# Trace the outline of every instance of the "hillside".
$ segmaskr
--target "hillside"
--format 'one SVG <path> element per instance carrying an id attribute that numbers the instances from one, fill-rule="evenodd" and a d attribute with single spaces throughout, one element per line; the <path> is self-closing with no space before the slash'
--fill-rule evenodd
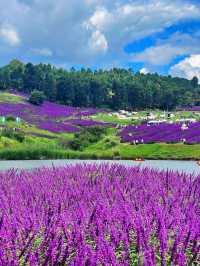
<path id="1" fill-rule="evenodd" d="M 34 105 L 29 103 L 27 97 L 16 94 L 4 93 L 0 93 L 0 112 L 1 116 L 7 116 L 20 117 L 23 121 L 32 126 L 36 126 L 38 128 L 42 130 L 46 130 L 53 133 L 62 133 L 60 132 L 74 133 L 80 131 L 80 126 L 87 126 L 104 125 L 106 126 L 110 124 L 94 121 L 86 118 L 92 115 L 96 114 L 101 111 L 97 109 L 93 108 L 80 108 L 70 107 L 46 101 L 40 106 Z"/>
<path id="2" fill-rule="evenodd" d="M 174 113 L 169 122 L 174 127 L 175 133 L 179 127 L 180 133 L 175 136 L 173 130 L 170 136 L 169 132 L 161 131 L 159 125 L 151 126 L 146 132 L 137 126 L 144 121 L 146 113 L 140 112 L 128 113 L 124 115 L 117 112 L 108 112 L 103 109 L 89 108 L 78 108 L 56 104 L 46 101 L 40 106 L 36 106 L 29 103 L 26 96 L 8 92 L 0 93 L 0 159 L 23 159 L 62 158 L 103 158 L 111 159 L 115 158 L 122 159 L 147 158 L 152 159 L 200 159 L 200 143 L 199 138 L 200 134 L 199 130 L 200 112 L 187 111 Z M 195 120 L 186 131 L 181 131 L 181 123 L 176 122 L 184 119 Z M 163 116 L 163 112 L 157 110 L 150 114 L 160 120 Z M 134 141 L 133 135 L 139 132 L 137 145 L 133 145 Z M 184 134 L 185 142 L 182 142 L 180 134 Z M 157 132 L 161 132 L 163 137 L 158 137 Z M 154 132 L 153 138 L 148 137 Z"/>
<path id="3" fill-rule="evenodd" d="M 136 73 L 132 70 L 114 68 L 110 70 L 97 70 L 85 69 L 77 70 L 73 68 L 70 70 L 58 69 L 49 64 L 42 64 L 34 65 L 30 63 L 25 64 L 17 60 L 13 60 L 7 65 L 0 68 L 0 90 L 14 89 L 21 93 L 29 93 L 35 89 L 43 92 L 48 100 L 76 107 L 85 107 L 106 108 L 114 110 L 124 109 L 127 110 L 143 110 L 147 108 L 154 109 L 172 110 L 178 107 L 189 107 L 199 103 L 194 100 L 200 98 L 200 87 L 198 84 L 198 78 L 195 77 L 191 80 L 158 75 L 157 73 L 144 75 L 145 74 Z"/>

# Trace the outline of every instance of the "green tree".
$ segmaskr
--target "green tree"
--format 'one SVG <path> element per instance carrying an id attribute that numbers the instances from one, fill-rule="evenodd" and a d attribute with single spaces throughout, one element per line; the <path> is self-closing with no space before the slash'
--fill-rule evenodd
<path id="1" fill-rule="evenodd" d="M 197 88 L 198 86 L 198 78 L 195 76 L 194 76 L 191 81 L 191 83 L 193 88 Z"/>
<path id="2" fill-rule="evenodd" d="M 42 104 L 44 101 L 45 97 L 43 92 L 37 90 L 33 90 L 35 91 L 32 91 L 30 96 L 29 98 L 29 102 L 35 105 L 42 105 Z"/>
<path id="3" fill-rule="evenodd" d="M 191 80 L 175 77 L 158 75 L 157 73 L 153 74 L 141 75 L 139 72 L 135 73 L 131 70 L 114 68 L 109 70 L 103 70 L 101 69 L 93 71 L 89 69 L 76 70 L 75 67 L 68 71 L 61 68 L 57 69 L 53 66 L 49 64 L 42 64 L 34 65 L 30 63 L 25 64 L 15 59 L 5 66 L 0 68 L 0 90 L 4 90 L 14 88 L 22 92 L 30 93 L 34 90 L 41 91 L 45 96 L 47 100 L 59 102 L 63 104 L 81 107 L 87 107 L 108 108 L 116 110 L 123 109 L 140 109 L 149 108 L 172 109 L 178 106 L 189 104 L 191 99 L 196 99 L 200 98 L 200 89 L 197 76 Z"/>
<path id="4" fill-rule="evenodd" d="M 25 65 L 24 78 L 23 83 L 24 81 L 24 88 L 25 92 L 27 92 L 29 93 L 34 90 L 39 88 L 39 83 L 38 74 L 36 70 L 37 70 L 37 66 L 36 68 L 32 63 L 29 63 Z"/>

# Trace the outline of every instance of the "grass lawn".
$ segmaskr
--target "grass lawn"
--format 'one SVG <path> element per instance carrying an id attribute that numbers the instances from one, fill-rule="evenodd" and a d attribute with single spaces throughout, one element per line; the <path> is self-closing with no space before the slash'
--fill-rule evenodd
<path id="1" fill-rule="evenodd" d="M 126 143 L 121 143 L 117 137 L 112 136 L 110 142 L 106 142 L 104 139 L 93 145 L 89 146 L 86 150 L 86 152 L 92 153 L 97 155 L 97 157 L 109 157 L 107 158 L 119 157 L 122 159 L 133 159 L 137 158 L 156 159 L 175 159 L 179 160 L 194 159 L 200 159 L 200 144 L 192 145 L 185 145 L 181 143 L 175 144 L 167 144 L 163 143 L 147 144 L 133 145 Z"/>
<path id="2" fill-rule="evenodd" d="M 132 118 L 128 119 L 121 119 L 119 118 L 115 115 L 110 116 L 107 114 L 103 113 L 99 113 L 99 114 L 91 116 L 91 118 L 97 121 L 104 122 L 113 123 L 123 125 L 127 125 L 135 123 L 130 119 Z"/>
<path id="3" fill-rule="evenodd" d="M 0 102 L 5 102 L 16 103 L 23 102 L 24 100 L 24 98 L 18 95 L 13 94 L 5 92 L 1 92 L 0 95 Z"/>
<path id="4" fill-rule="evenodd" d="M 75 151 L 67 149 L 63 149 L 55 143 L 45 143 L 40 142 L 40 144 L 32 143 L 20 145 L 16 145 L 16 143 L 9 143 L 9 145 L 2 147 L 0 142 L 0 159 L 11 160 L 39 159 L 102 159 L 130 159 L 128 160 L 139 158 L 151 159 L 176 160 L 196 160 L 200 159 L 200 145 L 196 145 L 168 144 L 149 144 L 134 146 L 127 144 L 119 144 L 114 148 L 106 149 L 98 143 L 98 144 L 91 146 L 86 149 L 82 151 Z"/>

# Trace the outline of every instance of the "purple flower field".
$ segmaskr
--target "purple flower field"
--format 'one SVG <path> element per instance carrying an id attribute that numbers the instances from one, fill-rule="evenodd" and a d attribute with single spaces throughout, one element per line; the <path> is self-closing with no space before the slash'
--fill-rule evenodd
<path id="1" fill-rule="evenodd" d="M 47 130 L 54 133 L 59 133 L 63 132 L 74 133 L 79 131 L 80 129 L 74 126 L 69 124 L 65 124 L 60 122 L 48 121 L 43 121 L 39 124 L 39 128 L 45 130 Z"/>
<path id="2" fill-rule="evenodd" d="M 193 106 L 193 107 L 185 109 L 187 111 L 198 111 L 199 113 L 200 109 L 200 106 Z"/>
<path id="3" fill-rule="evenodd" d="M 111 123 L 102 122 L 93 120 L 81 119 L 70 119 L 72 120 L 67 120 L 66 123 L 68 123 L 79 126 L 84 126 L 82 127 L 87 126 L 85 127 L 94 126 L 109 126 L 114 127 L 115 125 Z"/>
<path id="4" fill-rule="evenodd" d="M 199 240 L 200 232 L 200 213 L 199 209 L 200 189 L 200 176 L 196 177 L 173 172 L 160 172 L 150 169 L 141 169 L 137 167 L 127 167 L 115 164 L 87 165 L 79 165 L 56 168 L 43 168 L 31 171 L 18 172 L 11 170 L 0 174 L 0 266 L 9 265 L 15 266 L 22 265 L 75 265 L 79 266 L 90 265 L 94 266 L 99 265 L 142 265 L 146 266 L 161 265 L 198 265 L 200 246 Z"/>
<path id="5" fill-rule="evenodd" d="M 200 143 L 200 122 L 195 122 L 197 123 L 191 123 L 188 125 L 188 129 L 182 129 L 182 124 L 170 124 L 164 123 L 157 125 L 149 125 L 145 124 L 137 126 L 128 126 L 122 129 L 119 134 L 123 142 L 127 142 L 134 143 L 136 142 L 141 143 L 157 143 L 161 142 L 168 143 L 175 143 L 182 142 L 190 144 Z"/>
<path id="6" fill-rule="evenodd" d="M 87 109 L 83 109 L 61 105 L 54 103 L 49 102 L 45 101 L 41 106 L 36 106 L 31 104 L 27 102 L 21 103 L 0 103 L 0 116 L 8 116 L 10 115 L 15 117 L 19 116 L 24 120 L 29 123 L 37 126 L 41 129 L 44 129 L 54 133 L 67 132 L 71 133 L 72 132 L 76 132 L 80 130 L 76 125 L 79 126 L 103 125 L 108 126 L 108 124 L 106 124 L 91 120 L 85 120 L 80 117 L 86 117 L 94 114 L 100 112 L 100 110 L 92 108 Z M 64 118 L 75 118 L 74 120 L 67 120 L 67 126 L 65 121 L 59 121 Z"/>

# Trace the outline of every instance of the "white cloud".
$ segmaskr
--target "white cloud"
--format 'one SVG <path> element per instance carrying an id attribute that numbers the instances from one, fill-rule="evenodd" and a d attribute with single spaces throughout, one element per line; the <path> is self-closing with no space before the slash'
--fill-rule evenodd
<path id="1" fill-rule="evenodd" d="M 7 43 L 12 46 L 15 46 L 19 45 L 21 41 L 19 36 L 18 33 L 15 28 L 8 24 L 6 25 L 4 25 L 0 26 L 0 39 L 2 39 Z"/>
<path id="2" fill-rule="evenodd" d="M 173 58 L 184 53 L 184 49 L 177 47 L 172 47 L 171 45 L 165 44 L 167 45 L 161 45 L 156 47 L 152 47 L 147 49 L 143 52 L 135 55 L 132 59 L 135 61 L 143 62 L 154 65 L 160 65 L 169 64 Z"/>
<path id="3" fill-rule="evenodd" d="M 117 4 L 113 4 L 112 8 L 99 6 L 97 8 L 87 21 L 84 22 L 85 28 L 89 31 L 99 30 L 106 37 L 109 47 L 109 51 L 112 56 L 116 56 L 127 59 L 123 51 L 123 46 L 129 43 L 157 32 L 161 32 L 164 28 L 168 27 L 181 20 L 184 20 L 190 18 L 200 18 L 200 11 L 198 7 L 189 3 L 177 0 L 173 1 L 165 0 L 155 1 L 157 0 L 149 0 L 145 1 L 136 1 L 125 4 Z M 162 55 L 161 61 L 164 63 L 169 62 L 176 54 L 180 55 L 183 51 L 178 50 L 174 52 L 174 48 L 169 46 L 168 47 L 160 47 L 160 51 Z M 137 56 L 138 61 L 145 61 L 147 55 L 154 64 L 159 64 L 159 57 L 155 58 L 155 54 L 153 50 L 150 49 L 147 54 Z M 163 53 L 163 48 L 166 49 L 166 54 Z"/>
<path id="4" fill-rule="evenodd" d="M 45 56 L 45 57 L 49 57 L 53 56 L 53 52 L 49 49 L 48 48 L 44 48 L 38 49 L 39 48 L 35 48 L 31 50 L 32 52 L 38 55 Z"/>
<path id="5" fill-rule="evenodd" d="M 12 25 L 12 29 L 7 32 L 4 30 L 1 34 L 1 38 L 11 45 L 23 43 L 18 49 L 19 57 L 26 60 L 30 58 L 30 49 L 36 49 L 34 62 L 38 59 L 36 54 L 50 56 L 52 50 L 53 53 L 51 57 L 52 63 L 69 64 L 83 64 L 88 66 L 107 65 L 114 61 L 122 64 L 129 59 L 123 49 L 126 44 L 155 33 L 163 31 L 167 27 L 176 23 L 182 20 L 200 18 L 200 9 L 197 5 L 191 4 L 184 0 L 137 0 L 133 1 L 125 0 L 67 0 L 47 0 L 43 1 L 35 0 L 0 0 L 0 25 Z M 4 43 L 0 41 L 0 56 L 10 57 L 11 53 Z M 171 48 L 167 48 L 172 54 Z M 168 60 L 163 57 L 163 61 Z M 47 46 L 49 51 L 45 50 Z"/>
<path id="6" fill-rule="evenodd" d="M 142 74 L 148 74 L 150 71 L 146 68 L 145 67 L 141 69 L 140 72 Z"/>
<path id="7" fill-rule="evenodd" d="M 97 9 L 94 13 L 89 19 L 86 23 L 87 26 L 88 24 L 88 28 L 93 28 L 93 27 L 99 30 L 106 30 L 107 25 L 114 22 L 112 13 L 109 12 L 106 8 L 102 7 L 101 8 L 97 8 Z"/>
<path id="8" fill-rule="evenodd" d="M 191 79 L 195 76 L 197 76 L 200 82 L 200 54 L 195 54 L 197 55 L 191 55 L 191 56 L 186 58 L 177 64 L 171 67 L 170 72 L 171 75 L 174 76 L 182 77 L 184 78 Z"/>
<path id="9" fill-rule="evenodd" d="M 91 37 L 89 41 L 89 46 L 93 52 L 94 51 L 95 53 L 102 52 L 106 52 L 108 48 L 108 44 L 106 39 L 104 35 L 99 31 L 98 30 L 94 32 Z"/>
<path id="10" fill-rule="evenodd" d="M 200 53 L 200 32 L 196 32 L 194 35 L 185 34 L 177 32 L 177 33 L 173 34 L 169 39 L 162 40 L 158 40 L 156 45 L 152 47 L 146 48 L 143 52 L 131 55 L 131 60 L 135 62 L 142 62 L 148 65 L 163 65 L 168 64 L 174 59 L 179 56 Z"/>
<path id="11" fill-rule="evenodd" d="M 109 9 L 105 7 L 98 7 L 93 14 L 87 21 L 88 25 L 95 28 L 108 33 L 114 38 L 114 40 L 120 39 L 122 41 L 129 41 L 137 39 L 162 30 L 166 27 L 172 25 L 181 19 L 194 18 L 200 17 L 200 12 L 199 8 L 195 6 L 179 0 L 172 1 L 166 0 L 149 0 L 145 1 L 135 1 L 127 4 L 115 5 L 113 4 L 112 8 Z M 113 1 L 111 2 L 115 3 L 118 1 Z"/>

